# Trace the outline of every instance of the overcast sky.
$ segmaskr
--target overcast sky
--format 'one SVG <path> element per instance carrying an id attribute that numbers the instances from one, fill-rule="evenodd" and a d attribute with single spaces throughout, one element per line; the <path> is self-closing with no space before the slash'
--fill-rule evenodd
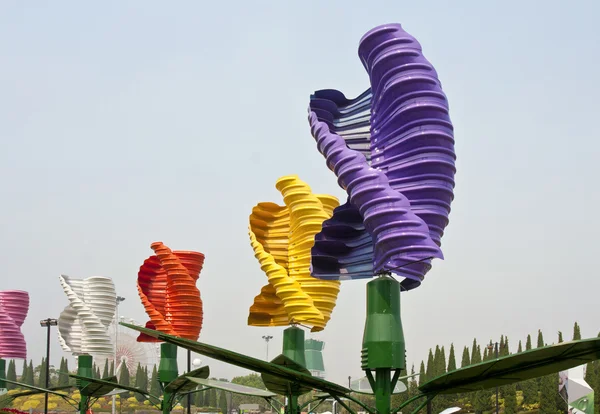
<path id="1" fill-rule="evenodd" d="M 469 346 L 474 336 L 484 342 L 506 333 L 514 352 L 518 341 L 541 328 L 550 344 L 561 329 L 570 340 L 574 320 L 580 322 L 584 338 L 600 332 L 598 266 L 600 139 L 594 120 L 600 115 L 600 47 L 597 23 L 600 1 L 527 1 L 384 2 L 316 1 L 294 2 L 105 1 L 101 2 L 4 1 L 0 3 L 0 179 L 2 192 L 0 210 L 1 289 L 29 290 L 32 304 L 23 330 L 28 343 L 28 355 L 37 365 L 45 351 L 45 332 L 38 326 L 41 318 L 57 317 L 67 303 L 57 278 L 61 273 L 80 278 L 98 275 L 113 277 L 119 295 L 127 297 L 119 312 L 142 323 L 147 320 L 136 291 L 136 274 L 154 241 L 162 241 L 173 249 L 202 251 L 207 257 L 199 282 L 206 315 L 200 341 L 265 358 L 263 335 L 273 335 L 270 357 L 281 351 L 282 328 L 246 327 L 249 306 L 267 280 L 252 253 L 247 234 L 248 216 L 257 201 L 283 202 L 273 184 L 282 175 L 297 174 L 317 191 L 346 199 L 312 139 L 306 118 L 310 93 L 321 88 L 337 88 L 354 97 L 370 85 L 356 52 L 361 35 L 376 25 L 397 21 L 421 42 L 426 57 L 434 64 L 449 100 L 458 154 L 455 199 L 443 243 L 445 261 L 436 260 L 422 287 L 402 295 L 402 310 L 409 364 L 418 364 L 435 344 Z M 365 310 L 365 281 L 344 282 L 332 318 L 324 332 L 306 336 L 324 340 L 327 376 L 340 384 L 360 375 L 360 352 Z M 212 361 L 211 375 L 230 378 L 248 371 Z M 52 363 L 57 365 L 62 352 L 52 330 Z"/>

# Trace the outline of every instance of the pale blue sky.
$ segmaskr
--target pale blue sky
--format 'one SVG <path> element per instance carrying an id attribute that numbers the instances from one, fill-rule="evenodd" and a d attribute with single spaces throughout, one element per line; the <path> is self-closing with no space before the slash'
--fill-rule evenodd
<path id="1" fill-rule="evenodd" d="M 365 2 L 335 1 L 273 2 L 205 2 L 111 1 L 95 2 L 5 1 L 0 4 L 0 171 L 2 195 L 0 206 L 0 246 L 3 268 L 1 289 L 28 289 L 33 304 L 23 330 L 28 340 L 29 356 L 37 364 L 46 348 L 39 318 L 57 317 L 67 302 L 57 279 L 61 273 L 75 277 L 112 276 L 119 294 L 126 297 L 120 312 L 141 322 L 147 320 L 135 291 L 137 270 L 150 251 L 150 243 L 159 239 L 174 249 L 203 251 L 207 259 L 199 284 L 206 309 L 202 341 L 263 358 L 263 335 L 272 334 L 271 357 L 280 349 L 281 330 L 246 327 L 248 307 L 267 279 L 252 254 L 247 235 L 248 214 L 258 201 L 283 202 L 273 185 L 280 175 L 297 174 L 318 192 L 346 197 L 317 150 L 305 119 L 309 96 L 316 89 L 336 88 L 353 97 L 368 87 L 368 78 L 356 54 L 360 36 L 376 25 L 397 21 L 421 42 L 426 57 L 435 65 L 449 100 L 458 154 L 455 199 L 443 245 L 446 261 L 437 261 L 421 288 L 403 295 L 403 316 L 409 363 L 421 361 L 431 346 L 454 343 L 460 350 L 477 336 L 482 342 L 506 333 L 515 351 L 518 340 L 542 327 L 549 343 L 560 329 L 570 338 L 573 321 L 581 322 L 583 336 L 595 336 L 600 330 L 598 315 L 598 262 L 600 147 L 598 132 L 591 121 L 600 114 L 600 46 L 597 22 L 600 15 L 600 2 L 592 1 L 545 1 Z M 327 341 L 325 355 L 329 378 L 341 383 L 359 375 L 365 281 L 344 282 L 331 322 L 324 332 L 313 337 Z M 212 374 L 229 378 L 247 371 L 211 362 Z M 62 354 L 53 331 L 53 364 Z"/>

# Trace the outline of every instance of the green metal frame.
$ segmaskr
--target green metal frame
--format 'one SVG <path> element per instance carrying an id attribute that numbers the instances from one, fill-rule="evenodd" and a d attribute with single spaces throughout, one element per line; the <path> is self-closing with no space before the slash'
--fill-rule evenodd
<path id="1" fill-rule="evenodd" d="M 405 368 L 405 345 L 400 313 L 400 284 L 389 275 L 380 275 L 367 284 L 367 310 L 361 355 L 361 363 L 375 396 L 376 408 L 369 407 L 350 395 L 352 390 L 304 373 L 304 331 L 294 326 L 284 330 L 283 354 L 268 362 L 214 346 L 181 338 L 130 324 L 120 323 L 126 327 L 144 333 L 174 346 L 178 346 L 214 359 L 258 372 L 271 379 L 271 387 L 285 386 L 284 390 L 277 387 L 277 393 L 288 396 L 287 414 L 296 414 L 310 403 L 318 400 L 320 405 L 327 397 L 320 396 L 301 406 L 298 405 L 298 396 L 304 394 L 306 389 L 315 389 L 326 393 L 350 412 L 355 413 L 341 398 L 350 400 L 363 408 L 371 414 L 389 414 L 400 410 L 413 402 L 424 399 L 412 413 L 417 413 L 430 403 L 437 395 L 485 389 L 508 384 L 574 367 L 600 358 L 600 338 L 575 341 L 537 349 L 488 361 L 447 373 L 419 387 L 421 394 L 414 396 L 392 410 L 391 405 L 392 392 Z"/>

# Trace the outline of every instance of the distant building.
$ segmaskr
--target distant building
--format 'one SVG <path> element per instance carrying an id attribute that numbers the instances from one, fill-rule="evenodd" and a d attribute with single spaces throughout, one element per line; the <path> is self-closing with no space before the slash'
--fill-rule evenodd
<path id="1" fill-rule="evenodd" d="M 324 342 L 313 339 L 306 339 L 305 342 L 305 352 L 306 368 L 310 371 L 313 376 L 320 378 L 325 378 L 325 370 L 323 357 L 322 352 L 324 348 Z"/>

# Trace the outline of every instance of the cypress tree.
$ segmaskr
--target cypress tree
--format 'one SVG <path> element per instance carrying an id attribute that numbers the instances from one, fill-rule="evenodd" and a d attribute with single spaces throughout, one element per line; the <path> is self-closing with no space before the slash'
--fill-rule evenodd
<path id="1" fill-rule="evenodd" d="M 45 358 L 42 358 L 41 364 L 39 373 L 40 372 L 38 380 L 38 386 L 42 388 L 45 388 L 46 375 L 47 375 L 46 371 L 46 367 Z"/>
<path id="2" fill-rule="evenodd" d="M 516 414 L 518 410 L 517 401 L 517 389 L 515 384 L 512 384 L 501 387 L 501 393 L 504 399 L 504 414 Z M 502 352 L 501 351 L 500 356 L 506 356 L 510 355 L 509 341 L 507 336 L 504 337 Z"/>
<path id="3" fill-rule="evenodd" d="M 200 408 L 204 406 L 203 398 L 204 394 L 204 391 L 200 391 L 202 392 L 196 392 L 195 395 L 194 405 L 198 408 Z"/>
<path id="4" fill-rule="evenodd" d="M 426 373 L 425 377 L 427 381 L 432 379 L 434 374 L 434 357 L 431 348 L 430 348 L 428 356 L 427 364 L 426 369 Z"/>
<path id="5" fill-rule="evenodd" d="M 109 376 L 109 364 L 108 357 L 105 362 L 103 371 L 102 378 L 108 378 Z"/>
<path id="6" fill-rule="evenodd" d="M 75 384 L 75 380 L 73 380 L 67 375 L 65 375 L 65 385 L 69 385 L 70 384 L 74 385 Z M 65 358 L 64 368 L 64 372 L 68 374 L 70 372 L 68 364 L 68 358 Z"/>
<path id="7" fill-rule="evenodd" d="M 6 379 L 13 381 L 17 381 L 16 369 L 16 365 L 14 359 L 11 359 L 9 362 L 6 375 Z M 16 385 L 8 383 L 6 383 L 7 390 L 11 390 L 16 388 Z"/>
<path id="8" fill-rule="evenodd" d="M 502 353 L 501 352 L 500 356 L 506 356 L 510 355 L 509 345 L 509 341 L 507 336 L 505 336 L 504 341 L 504 345 Z"/>
<path id="9" fill-rule="evenodd" d="M 447 372 L 450 372 L 456 370 L 456 365 L 455 352 L 453 344 L 451 344 L 448 361 Z M 414 366 L 413 369 L 414 371 Z"/>
<path id="10" fill-rule="evenodd" d="M 472 352 L 471 359 L 471 364 L 477 364 L 482 362 L 481 350 L 479 345 L 477 344 L 476 343 L 475 352 Z"/>
<path id="11" fill-rule="evenodd" d="M 427 382 L 427 380 L 424 362 L 422 361 L 421 360 L 419 375 L 419 386 L 422 385 Z"/>
<path id="12" fill-rule="evenodd" d="M 481 354 L 479 351 L 479 356 L 477 359 L 476 355 L 478 352 L 479 347 L 478 346 L 476 339 L 477 338 L 474 338 L 471 351 L 471 364 L 475 364 L 476 363 L 481 362 Z"/>
<path id="13" fill-rule="evenodd" d="M 114 376 L 115 374 L 115 368 L 114 359 L 111 363 L 110 368 L 110 372 L 109 376 Z"/>
<path id="14" fill-rule="evenodd" d="M 521 383 L 521 387 L 523 394 L 523 404 L 533 404 L 538 402 L 538 379 L 531 379 L 525 381 Z M 532 346 L 531 339 L 531 335 L 528 334 L 526 342 L 526 350 L 530 350 Z M 538 331 L 538 343 L 543 343 L 543 337 L 540 339 L 541 331 Z M 556 390 L 558 390 L 558 386 Z"/>
<path id="15" fill-rule="evenodd" d="M 135 386 L 136 388 L 144 390 L 144 371 L 139 362 L 138 365 L 136 372 L 135 379 Z M 139 393 L 135 393 L 135 397 L 139 402 L 143 402 L 145 400 L 145 396 L 144 395 Z"/>
<path id="16" fill-rule="evenodd" d="M 563 341 L 563 336 L 561 331 L 558 331 L 558 343 L 562 343 Z"/>
<path id="17" fill-rule="evenodd" d="M 498 350 L 498 354 L 499 356 L 503 356 L 505 345 L 505 339 L 504 335 L 501 335 L 501 337 Z"/>
<path id="18" fill-rule="evenodd" d="M 523 352 L 521 340 L 519 340 L 517 353 L 519 353 Z"/>
<path id="19" fill-rule="evenodd" d="M 64 371 L 64 357 L 61 357 L 61 359 L 58 372 L 59 378 L 58 382 L 60 386 L 62 371 L 63 373 Z"/>
<path id="20" fill-rule="evenodd" d="M 545 346 L 542 331 L 540 330 L 538 330 L 537 344 L 537 348 L 540 348 Z"/>
<path id="21" fill-rule="evenodd" d="M 483 390 L 481 391 L 476 391 L 473 396 L 473 400 L 472 404 L 476 414 L 481 414 L 485 411 L 491 410 L 492 405 L 490 397 L 490 390 Z"/>
<path id="22" fill-rule="evenodd" d="M 19 380 L 22 383 L 27 384 L 28 366 L 26 359 L 25 361 L 24 359 L 23 364 L 22 373 Z"/>
<path id="23" fill-rule="evenodd" d="M 153 366 L 151 381 L 150 379 L 150 391 L 149 393 L 154 396 L 158 396 L 161 394 L 159 381 L 158 378 L 158 374 L 156 365 Z M 154 398 L 151 398 L 151 402 L 154 404 L 158 404 L 158 400 Z"/>
<path id="24" fill-rule="evenodd" d="M 131 381 L 130 378 L 130 374 L 126 365 L 122 363 L 119 379 L 119 384 L 124 384 L 122 385 L 130 386 Z"/>
<path id="25" fill-rule="evenodd" d="M 228 409 L 226 393 L 225 391 L 220 391 L 219 396 L 219 407 L 221 411 L 221 413 L 226 414 L 228 414 Z"/>
<path id="26" fill-rule="evenodd" d="M 430 378 L 429 379 L 435 378 L 436 377 L 440 374 L 441 368 L 441 351 L 438 345 L 436 345 L 436 348 L 434 353 L 432 374 Z"/>
<path id="27" fill-rule="evenodd" d="M 469 365 L 470 365 L 470 358 L 468 348 L 466 345 L 463 350 L 463 352 L 461 362 L 461 367 L 465 367 Z"/>
<path id="28" fill-rule="evenodd" d="M 577 322 L 574 323 L 573 340 L 581 340 L 581 335 L 580 328 Z"/>
<path id="29" fill-rule="evenodd" d="M 97 379 L 100 379 L 101 377 L 100 367 L 98 365 L 96 368 L 96 372 L 95 374 Z"/>
<path id="30" fill-rule="evenodd" d="M 516 414 L 518 411 L 517 403 L 516 386 L 513 384 L 504 386 L 502 391 L 502 395 L 504 399 L 504 414 Z"/>
<path id="31" fill-rule="evenodd" d="M 149 379 L 148 372 L 148 368 L 149 367 L 145 366 L 144 367 L 143 373 L 144 371 L 143 380 L 143 390 L 148 391 L 148 385 Z"/>
<path id="32" fill-rule="evenodd" d="M 208 390 L 209 396 L 209 407 L 217 407 L 217 398 L 216 389 L 214 388 L 210 388 L 212 389 Z"/>
<path id="33" fill-rule="evenodd" d="M 445 350 L 444 346 L 442 346 L 440 352 L 440 360 L 441 358 L 440 365 L 440 372 L 437 374 L 440 375 L 446 373 L 446 359 Z"/>
<path id="34" fill-rule="evenodd" d="M 540 414 L 556 414 L 558 409 L 556 402 L 556 396 L 558 388 L 558 375 L 554 374 L 550 374 L 545 376 L 541 378 L 540 383 Z"/>
<path id="35" fill-rule="evenodd" d="M 484 349 L 483 360 L 484 361 L 488 360 L 488 349 L 487 345 Z"/>
<path id="36" fill-rule="evenodd" d="M 34 370 L 32 362 L 32 360 L 30 360 L 29 366 L 27 371 L 27 379 L 25 383 L 25 384 L 34 386 L 35 375 L 34 374 Z"/>
<path id="37" fill-rule="evenodd" d="M 60 386 L 64 386 L 68 385 L 69 381 L 69 378 L 67 372 L 68 372 L 68 368 L 66 366 L 66 362 L 65 358 L 61 358 L 60 369 L 59 367 L 58 385 Z"/>

